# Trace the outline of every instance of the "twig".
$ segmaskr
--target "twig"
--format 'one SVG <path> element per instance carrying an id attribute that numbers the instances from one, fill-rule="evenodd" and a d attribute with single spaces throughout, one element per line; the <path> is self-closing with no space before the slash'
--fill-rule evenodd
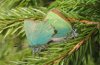
<path id="1" fill-rule="evenodd" d="M 78 21 L 86 24 L 98 24 L 96 25 L 100 24 L 99 22 L 97 22 L 86 20 L 81 20 L 73 18 L 67 18 L 57 9 L 52 9 L 54 10 L 50 10 L 65 20 L 71 23 Z"/>
<path id="2" fill-rule="evenodd" d="M 78 50 L 84 43 L 84 42 L 88 40 L 92 34 L 93 33 L 95 32 L 93 31 L 88 35 L 87 35 L 85 39 L 81 40 L 80 42 L 67 52 L 61 56 L 51 61 L 44 65 L 50 65 L 48 64 L 53 63 L 57 60 L 61 60 L 70 55 L 74 52 Z"/>

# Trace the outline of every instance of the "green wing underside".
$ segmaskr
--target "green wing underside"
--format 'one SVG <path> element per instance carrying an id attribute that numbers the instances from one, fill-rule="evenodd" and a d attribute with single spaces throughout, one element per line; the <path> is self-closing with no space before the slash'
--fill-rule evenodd
<path id="1" fill-rule="evenodd" d="M 62 38 L 63 37 L 64 38 L 70 35 L 72 31 L 72 27 L 71 27 L 70 23 L 67 22 L 62 18 L 53 12 L 52 11 L 47 14 L 49 15 L 47 15 L 45 20 L 47 21 L 45 22 L 36 22 L 32 20 L 29 19 L 24 21 L 24 27 L 26 34 L 28 41 L 29 39 L 30 44 L 28 45 L 33 46 L 37 46 L 42 45 L 47 43 L 53 38 Z"/>
<path id="2" fill-rule="evenodd" d="M 54 35 L 54 29 L 50 26 L 51 25 L 45 22 L 35 22 L 31 20 L 27 20 L 25 21 L 24 22 L 24 27 L 26 34 L 28 41 L 29 39 L 30 45 L 31 46 L 37 46 L 42 45 L 47 43 L 51 40 L 53 33 Z"/>
<path id="3" fill-rule="evenodd" d="M 56 36 L 55 34 L 54 37 L 54 38 L 65 37 L 69 35 L 70 35 L 71 31 L 72 33 L 72 28 L 69 22 L 67 22 L 62 18 L 53 12 L 51 10 L 46 17 L 45 21 L 46 19 L 47 21 L 47 22 L 53 26 L 57 32 Z"/>

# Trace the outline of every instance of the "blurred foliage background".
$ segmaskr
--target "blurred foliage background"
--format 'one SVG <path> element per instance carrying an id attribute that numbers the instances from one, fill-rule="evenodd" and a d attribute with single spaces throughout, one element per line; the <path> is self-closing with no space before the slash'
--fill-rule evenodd
<path id="1" fill-rule="evenodd" d="M 100 65 L 100 25 L 100 1 L 98 0 L 0 0 L 0 65 Z M 40 53 L 41 57 L 36 56 L 34 57 L 31 52 L 30 48 L 28 46 L 28 42 L 26 39 L 25 33 L 23 29 L 23 23 L 22 21 L 27 18 L 31 18 L 35 20 L 43 20 L 47 14 L 47 12 L 54 8 L 56 8 L 60 10 L 72 25 L 73 27 L 77 29 L 78 36 L 72 39 L 67 40 L 63 42 L 49 44 L 47 50 L 44 51 Z M 92 23 L 98 23 L 96 24 L 86 24 L 81 22 L 81 21 L 88 22 L 88 23 L 92 21 Z"/>

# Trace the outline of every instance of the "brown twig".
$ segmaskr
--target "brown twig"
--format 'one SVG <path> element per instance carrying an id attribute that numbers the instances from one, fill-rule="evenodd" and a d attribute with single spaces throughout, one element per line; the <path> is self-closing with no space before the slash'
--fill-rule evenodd
<path id="1" fill-rule="evenodd" d="M 92 33 L 94 33 L 94 31 L 93 31 L 88 35 L 87 35 L 85 39 L 82 40 L 78 43 L 71 49 L 67 52 L 61 56 L 51 61 L 44 65 L 50 65 L 48 64 L 53 63 L 57 60 L 61 60 L 70 55 L 74 52 L 78 50 L 84 43 L 86 41 L 91 37 Z"/>
<path id="2" fill-rule="evenodd" d="M 78 21 L 86 24 L 98 24 L 96 25 L 100 24 L 99 22 L 97 22 L 86 20 L 80 20 L 73 18 L 67 18 L 57 9 L 52 9 L 54 10 L 50 10 L 62 18 L 66 21 L 69 21 L 71 23 Z"/>

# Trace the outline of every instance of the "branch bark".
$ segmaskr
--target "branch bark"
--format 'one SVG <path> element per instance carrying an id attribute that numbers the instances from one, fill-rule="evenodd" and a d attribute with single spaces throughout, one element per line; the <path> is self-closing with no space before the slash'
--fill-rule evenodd
<path id="1" fill-rule="evenodd" d="M 97 22 L 86 20 L 81 20 L 73 18 L 67 18 L 57 9 L 52 9 L 51 11 L 53 12 L 62 18 L 66 21 L 72 23 L 78 21 L 82 23 L 89 24 L 97 24 L 98 27 L 98 24 L 100 24 L 99 22 Z"/>

